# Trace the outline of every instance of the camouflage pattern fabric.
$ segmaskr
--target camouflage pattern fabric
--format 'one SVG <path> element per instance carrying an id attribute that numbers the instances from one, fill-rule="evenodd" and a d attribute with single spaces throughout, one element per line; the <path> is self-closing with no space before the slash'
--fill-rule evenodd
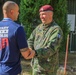
<path id="1" fill-rule="evenodd" d="M 56 71 L 58 67 L 58 54 L 60 43 L 62 39 L 62 35 L 63 35 L 61 28 L 53 21 L 51 24 L 45 25 L 41 24 L 36 27 L 36 28 L 32 33 L 29 39 L 28 38 L 28 43 L 29 47 L 36 51 L 36 55 L 32 60 L 32 68 L 33 72 L 32 70 L 32 75 L 56 75 Z"/>

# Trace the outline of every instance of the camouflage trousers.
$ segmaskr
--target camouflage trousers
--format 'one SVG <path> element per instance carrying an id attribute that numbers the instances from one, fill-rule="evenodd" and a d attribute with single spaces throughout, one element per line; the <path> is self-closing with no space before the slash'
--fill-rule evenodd
<path id="1" fill-rule="evenodd" d="M 32 75 L 56 75 L 57 69 L 58 69 L 58 65 L 55 61 L 55 63 L 53 62 L 49 62 L 44 59 L 45 60 L 39 60 L 38 58 L 34 58 L 33 60 L 32 58 L 31 68 L 32 66 Z"/>

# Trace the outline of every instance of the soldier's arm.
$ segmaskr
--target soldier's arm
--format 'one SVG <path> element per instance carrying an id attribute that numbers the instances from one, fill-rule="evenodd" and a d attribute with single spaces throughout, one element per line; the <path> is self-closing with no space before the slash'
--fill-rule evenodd
<path id="1" fill-rule="evenodd" d="M 36 55 L 39 57 L 48 57 L 49 55 L 53 55 L 58 49 L 62 40 L 62 36 L 63 34 L 61 29 L 57 28 L 53 30 L 50 37 L 49 41 L 47 41 L 47 45 L 48 43 L 47 47 L 36 50 Z"/>
<path id="2" fill-rule="evenodd" d="M 29 36 L 27 43 L 28 41 L 28 44 L 29 48 L 34 49 L 34 44 L 35 34 L 35 30 L 31 33 L 30 38 Z"/>

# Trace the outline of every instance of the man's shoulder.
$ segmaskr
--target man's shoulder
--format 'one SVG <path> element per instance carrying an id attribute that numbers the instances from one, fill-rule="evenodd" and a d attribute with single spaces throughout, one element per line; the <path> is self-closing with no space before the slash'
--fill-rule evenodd
<path id="1" fill-rule="evenodd" d="M 21 28 L 22 26 L 19 24 L 13 21 L 10 21 L 9 24 L 9 28 L 15 30 L 17 30 Z"/>
<path id="2" fill-rule="evenodd" d="M 53 20 L 52 25 L 55 26 L 59 27 L 59 25 L 54 21 Z"/>
<path id="3" fill-rule="evenodd" d="M 42 24 L 37 24 L 39 25 L 35 28 L 38 29 L 42 28 L 42 26 L 44 24 L 41 23 Z"/>
<path id="4" fill-rule="evenodd" d="M 20 27 L 21 25 L 15 22 L 12 22 L 13 25 L 17 27 Z"/>
<path id="5" fill-rule="evenodd" d="M 52 27 L 55 28 L 61 29 L 61 28 L 55 21 L 52 23 Z"/>

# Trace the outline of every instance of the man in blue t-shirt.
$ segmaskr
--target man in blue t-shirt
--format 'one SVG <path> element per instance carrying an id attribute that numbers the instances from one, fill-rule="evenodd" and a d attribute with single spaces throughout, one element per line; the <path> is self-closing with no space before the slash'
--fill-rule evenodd
<path id="1" fill-rule="evenodd" d="M 17 21 L 17 18 L 19 14 L 19 8 L 17 4 L 15 2 L 11 1 L 6 1 L 8 2 L 5 2 L 2 9 L 3 9 L 3 13 L 4 17 L 2 21 L 0 21 L 0 75 L 19 75 L 21 72 L 20 56 L 22 53 L 22 56 L 26 59 L 30 59 L 34 57 L 35 56 L 35 52 L 32 50 L 28 48 L 26 37 L 24 30 L 22 26 L 14 22 L 16 19 Z"/>

